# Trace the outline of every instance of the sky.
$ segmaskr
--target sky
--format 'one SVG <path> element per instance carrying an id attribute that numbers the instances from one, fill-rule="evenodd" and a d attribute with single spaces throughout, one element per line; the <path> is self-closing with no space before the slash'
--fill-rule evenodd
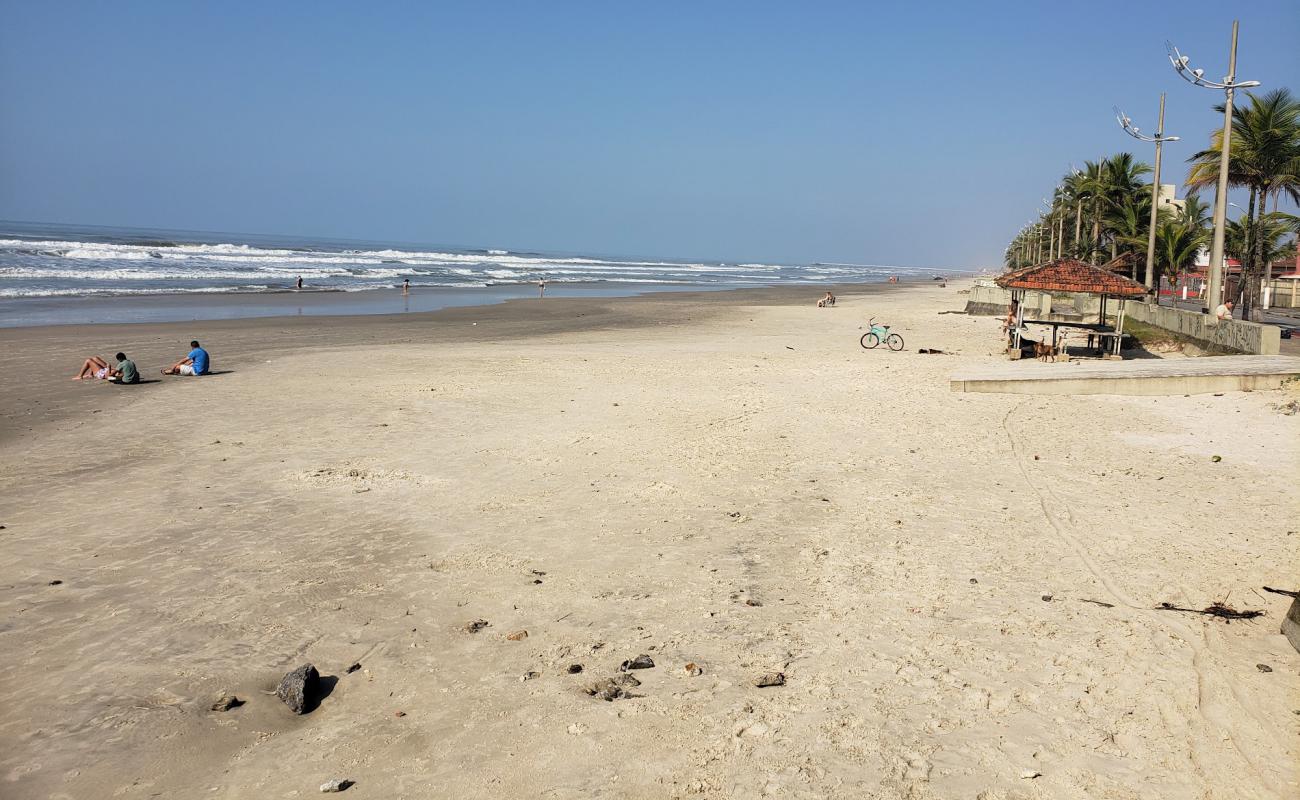
<path id="1" fill-rule="evenodd" d="M 1152 146 L 1126 138 L 1110 111 L 1118 103 L 1144 130 L 1153 130 L 1160 92 L 1168 92 L 1166 132 L 1184 139 L 1166 148 L 1166 183 L 1186 177 L 1185 161 L 1221 122 L 1211 108 L 1223 95 L 1182 82 L 1168 65 L 1164 42 L 1171 39 L 1212 77 L 1225 74 L 1232 14 L 1241 19 L 1238 77 L 1300 92 L 1300 2 L 921 2 L 461 2 L 20 2 L 0 0 L 0 219 L 415 242 L 453 246 L 796 263 L 823 261 L 973 268 L 998 265 L 1007 242 L 1071 165 L 1127 149 L 1149 162 Z"/>

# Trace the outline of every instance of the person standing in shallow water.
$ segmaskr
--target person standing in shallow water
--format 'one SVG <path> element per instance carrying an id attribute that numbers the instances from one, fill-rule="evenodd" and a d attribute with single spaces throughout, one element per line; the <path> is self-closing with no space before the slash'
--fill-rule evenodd
<path id="1" fill-rule="evenodd" d="M 296 280 L 296 289 L 300 290 L 303 288 L 304 284 L 303 278 L 299 275 Z"/>
<path id="2" fill-rule="evenodd" d="M 537 284 L 539 289 L 539 298 L 543 298 L 545 293 L 546 285 L 546 279 L 540 279 Z"/>
<path id="3" fill-rule="evenodd" d="M 405 295 L 409 294 L 410 286 L 409 279 L 404 279 L 402 286 L 402 293 Z"/>

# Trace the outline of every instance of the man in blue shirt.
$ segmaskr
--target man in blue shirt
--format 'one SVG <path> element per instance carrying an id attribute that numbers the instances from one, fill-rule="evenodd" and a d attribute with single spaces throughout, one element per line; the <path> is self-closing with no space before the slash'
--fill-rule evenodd
<path id="1" fill-rule="evenodd" d="M 207 374 L 210 369 L 210 361 L 209 354 L 200 345 L 198 341 L 191 341 L 190 345 L 192 349 L 187 357 L 161 372 L 166 375 L 188 375 L 197 376 Z"/>

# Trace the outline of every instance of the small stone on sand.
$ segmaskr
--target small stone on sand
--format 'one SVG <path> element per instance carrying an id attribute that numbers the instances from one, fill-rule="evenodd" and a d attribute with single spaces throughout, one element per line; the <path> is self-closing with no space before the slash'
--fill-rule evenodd
<path id="1" fill-rule="evenodd" d="M 786 678 L 783 672 L 774 672 L 765 674 L 756 679 L 754 683 L 755 686 L 761 688 L 786 685 Z"/>
<path id="2" fill-rule="evenodd" d="M 639 654 L 636 658 L 624 661 L 620 666 L 620 671 L 624 672 L 635 669 L 646 669 L 655 667 L 655 663 L 649 655 L 645 654 Z"/>
<path id="3" fill-rule="evenodd" d="M 628 697 L 627 690 L 639 686 L 641 681 L 630 675 L 619 675 L 619 676 L 591 682 L 583 687 L 583 691 L 588 695 L 607 701 Z"/>
<path id="4" fill-rule="evenodd" d="M 529 634 L 527 630 L 521 630 L 515 631 L 507 635 L 506 638 L 511 641 L 520 641 L 527 638 Z"/>
<path id="5" fill-rule="evenodd" d="M 244 701 L 239 699 L 235 695 L 223 693 L 217 699 L 210 707 L 211 711 L 225 712 L 244 704 Z"/>
<path id="6" fill-rule="evenodd" d="M 334 793 L 344 791 L 354 784 L 352 781 L 344 779 L 333 779 L 328 781 L 320 786 L 320 792 L 325 793 Z"/>
<path id="7" fill-rule="evenodd" d="M 1259 671 L 1263 673 L 1268 673 L 1273 672 L 1273 668 L 1266 664 L 1260 663 L 1256 665 L 1256 666 Z"/>
<path id="8" fill-rule="evenodd" d="M 690 677 L 697 677 L 703 674 L 703 668 L 693 662 L 690 662 L 685 665 L 685 670 Z"/>
<path id="9" fill-rule="evenodd" d="M 476 619 L 465 624 L 462 628 L 466 633 L 476 633 L 490 625 L 488 621 L 481 619 Z"/>
<path id="10" fill-rule="evenodd" d="M 583 665 L 575 663 L 568 666 L 566 671 L 570 674 L 577 674 L 583 672 Z"/>

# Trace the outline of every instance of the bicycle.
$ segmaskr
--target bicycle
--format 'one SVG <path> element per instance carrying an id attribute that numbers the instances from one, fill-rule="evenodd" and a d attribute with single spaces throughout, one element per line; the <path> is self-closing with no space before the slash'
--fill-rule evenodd
<path id="1" fill-rule="evenodd" d="M 904 339 L 898 334 L 889 332 L 890 326 L 874 324 L 875 317 L 868 320 L 869 332 L 863 335 L 860 340 L 861 346 L 866 349 L 874 349 L 884 342 L 891 351 L 900 351 L 904 346 Z"/>

